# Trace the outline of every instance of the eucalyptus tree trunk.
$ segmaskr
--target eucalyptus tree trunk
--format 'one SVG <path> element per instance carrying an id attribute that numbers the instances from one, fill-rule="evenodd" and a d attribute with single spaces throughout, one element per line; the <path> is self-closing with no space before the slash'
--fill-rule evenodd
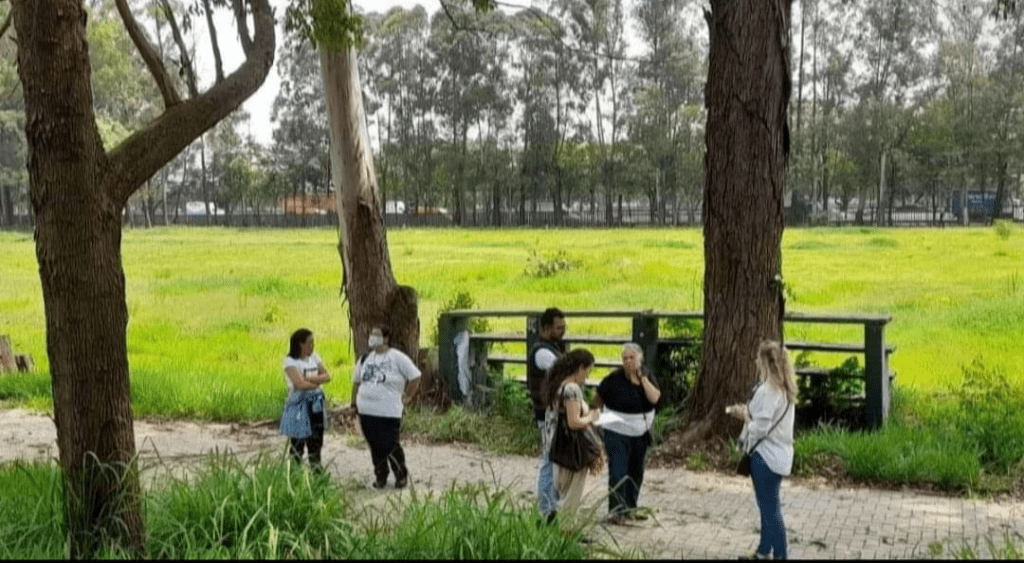
<path id="1" fill-rule="evenodd" d="M 367 132 L 355 49 L 336 52 L 321 47 L 320 59 L 328 112 L 331 141 L 330 158 L 332 187 L 338 196 L 339 238 L 338 250 L 341 258 L 344 291 L 348 301 L 350 322 L 358 355 L 368 351 L 367 338 L 374 325 L 383 322 L 391 326 L 390 344 L 416 360 L 418 353 L 419 330 L 417 296 L 413 288 L 397 284 L 391 267 L 377 179 Z"/>
<path id="2" fill-rule="evenodd" d="M 730 0 L 712 0 L 710 13 L 705 13 L 710 28 L 711 46 L 709 72 L 705 96 L 707 115 L 703 221 L 705 265 L 704 292 L 704 334 L 702 366 L 690 403 L 689 426 L 683 438 L 684 442 L 737 432 L 739 424 L 724 413 L 725 405 L 746 400 L 756 379 L 755 350 L 762 339 L 780 339 L 778 284 L 773 281 L 781 270 L 784 171 L 789 149 L 787 110 L 790 91 L 789 0 L 737 3 Z"/>

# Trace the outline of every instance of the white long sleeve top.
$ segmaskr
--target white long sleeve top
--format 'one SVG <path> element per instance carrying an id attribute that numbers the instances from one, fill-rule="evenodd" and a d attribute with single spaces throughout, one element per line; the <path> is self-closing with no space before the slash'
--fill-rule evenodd
<path id="1" fill-rule="evenodd" d="M 793 462 L 793 431 L 795 415 L 795 405 L 787 400 L 785 392 L 777 388 L 773 384 L 766 382 L 759 385 L 746 407 L 751 419 L 744 426 L 740 438 L 744 451 L 752 454 L 751 448 L 761 439 L 755 450 L 761 455 L 769 469 L 775 473 L 784 476 L 790 475 Z"/>

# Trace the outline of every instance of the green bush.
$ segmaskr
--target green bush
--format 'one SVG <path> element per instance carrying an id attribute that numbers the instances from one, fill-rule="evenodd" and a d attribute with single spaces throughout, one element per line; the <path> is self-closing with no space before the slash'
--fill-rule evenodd
<path id="1" fill-rule="evenodd" d="M 986 368 L 981 358 L 975 358 L 969 366 L 963 367 L 963 380 L 951 389 L 956 407 L 952 420 L 956 430 L 976 449 L 979 460 L 987 470 L 998 473 L 1005 473 L 1024 457 L 1024 406 L 1024 387 L 1019 383 L 1011 382 L 1003 371 L 997 368 Z"/>
<path id="2" fill-rule="evenodd" d="M 703 323 L 697 320 L 672 318 L 664 321 L 662 338 L 689 339 L 693 344 L 678 346 L 660 346 L 655 364 L 658 368 L 655 376 L 662 392 L 661 405 L 685 405 L 699 374 L 702 355 L 703 333 Z"/>
<path id="3" fill-rule="evenodd" d="M 438 309 L 436 317 L 431 330 L 430 340 L 433 346 L 439 346 L 439 327 L 441 315 L 454 310 L 472 309 L 477 306 L 476 301 L 470 293 L 466 291 L 458 291 L 454 296 L 443 302 Z M 484 333 L 490 330 L 489 322 L 483 318 L 471 318 L 469 325 L 471 333 Z"/>
<path id="4" fill-rule="evenodd" d="M 996 234 L 1001 240 L 1008 240 L 1015 229 L 1015 225 L 1013 221 L 1004 219 L 998 219 L 993 222 L 993 227 Z"/>
<path id="5" fill-rule="evenodd" d="M 577 260 L 570 259 L 563 248 L 554 253 L 547 253 L 540 255 L 534 250 L 530 250 L 530 255 L 527 260 L 527 265 L 524 272 L 527 276 L 539 278 L 551 277 L 561 272 L 569 271 L 579 266 L 581 262 Z"/>

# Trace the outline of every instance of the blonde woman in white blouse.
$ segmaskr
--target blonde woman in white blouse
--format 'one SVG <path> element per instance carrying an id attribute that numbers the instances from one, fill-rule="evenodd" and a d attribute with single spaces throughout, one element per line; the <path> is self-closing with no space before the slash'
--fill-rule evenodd
<path id="1" fill-rule="evenodd" d="M 751 454 L 751 477 L 761 517 L 761 533 L 759 546 L 752 557 L 756 559 L 787 559 L 787 542 L 785 526 L 781 509 L 780 492 L 782 478 L 790 474 L 793 461 L 793 433 L 796 391 L 792 367 L 785 349 L 779 342 L 765 341 L 758 347 L 756 360 L 759 382 L 749 403 L 732 405 L 726 411 L 746 422 L 739 439 L 745 453 Z"/>

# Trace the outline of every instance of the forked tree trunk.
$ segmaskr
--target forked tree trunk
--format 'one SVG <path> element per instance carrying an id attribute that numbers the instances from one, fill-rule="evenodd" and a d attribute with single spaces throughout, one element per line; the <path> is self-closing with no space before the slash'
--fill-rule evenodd
<path id="1" fill-rule="evenodd" d="M 788 42 L 789 0 L 737 3 L 730 0 L 713 0 L 708 20 L 711 36 L 711 55 L 705 99 L 708 108 L 705 163 L 706 175 L 703 212 L 705 264 L 704 297 L 705 330 L 701 371 L 690 403 L 689 426 L 683 441 L 694 441 L 738 432 L 739 424 L 723 412 L 726 405 L 746 400 L 757 375 L 753 356 L 761 339 L 779 339 L 779 306 L 774 278 L 781 270 L 781 238 L 783 230 L 783 193 L 784 169 L 788 152 L 787 106 L 790 92 L 790 58 Z"/>
<path id="2" fill-rule="evenodd" d="M 127 310 L 120 250 L 123 209 L 130 195 L 199 135 L 240 105 L 263 82 L 274 58 L 274 23 L 266 0 L 251 0 L 257 40 L 240 69 L 197 99 L 184 102 L 165 89 L 166 112 L 107 153 L 100 138 L 94 117 L 85 9 L 81 0 L 13 0 L 11 13 L 17 37 L 18 70 L 24 93 L 31 199 L 36 224 L 36 250 L 44 301 L 47 347 L 53 391 L 54 416 L 63 480 L 69 557 L 92 558 L 102 547 L 113 546 L 141 556 L 144 532 L 139 482 L 135 467 L 135 449 L 126 340 Z M 125 2 L 118 1 L 123 20 L 134 22 Z M 161 67 L 150 71 L 168 78 Z"/>
<path id="3" fill-rule="evenodd" d="M 120 258 L 121 216 L 125 201 L 111 196 L 100 182 L 107 164 L 93 116 L 90 73 L 68 72 L 68 68 L 90 68 L 82 4 L 70 2 L 46 6 L 35 5 L 35 11 L 67 9 L 65 17 L 48 18 L 49 23 L 29 28 L 35 18 L 21 11 L 31 7 L 16 1 L 14 5 L 19 44 L 19 68 L 25 90 L 26 132 L 31 147 L 29 163 L 32 205 L 37 219 L 36 246 L 45 310 L 47 350 L 52 377 L 54 417 L 60 460 L 63 470 L 70 557 L 88 557 L 107 541 L 141 548 L 143 528 L 138 482 L 127 469 L 135 454 L 126 345 L 127 314 L 124 277 Z M 58 51 L 56 57 L 37 56 L 29 50 L 38 42 Z"/>
<path id="4" fill-rule="evenodd" d="M 348 300 L 350 321 L 357 354 L 368 351 L 367 338 L 375 323 L 387 322 L 393 330 L 389 342 L 415 360 L 418 356 L 419 328 L 416 292 L 411 287 L 398 285 L 392 272 L 374 165 L 365 122 L 356 55 L 354 50 L 338 53 L 321 48 L 320 57 L 330 127 L 332 186 L 338 195 L 339 239 L 338 249 L 341 258 L 344 290 Z"/>

